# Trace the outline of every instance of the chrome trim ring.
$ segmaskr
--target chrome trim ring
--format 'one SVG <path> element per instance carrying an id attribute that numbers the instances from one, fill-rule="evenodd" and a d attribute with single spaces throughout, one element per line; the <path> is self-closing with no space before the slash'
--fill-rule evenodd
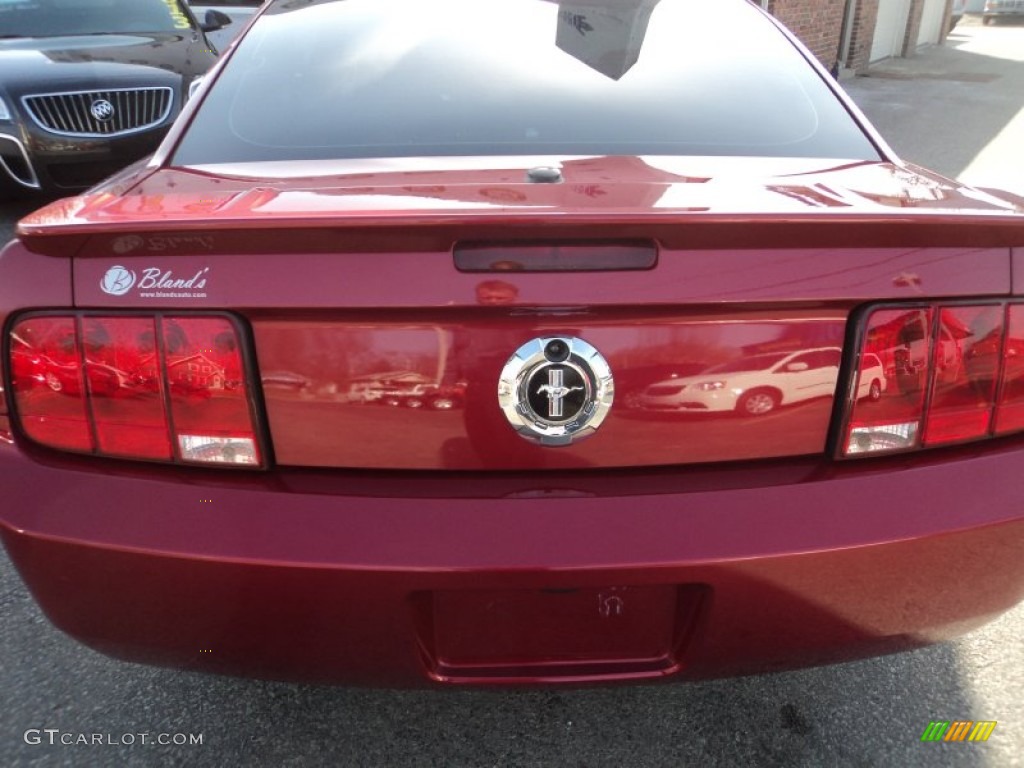
<path id="1" fill-rule="evenodd" d="M 593 435 L 608 415 L 614 399 L 614 383 L 610 366 L 594 346 L 576 337 L 543 337 L 533 339 L 520 347 L 505 364 L 498 383 L 498 400 L 507 420 L 521 437 L 544 446 L 566 446 Z"/>
<path id="2" fill-rule="evenodd" d="M 4 159 L 3 155 L 0 153 L 0 167 L 14 182 L 27 189 L 37 190 L 41 190 L 41 184 L 35 171 L 27 151 L 23 143 L 15 137 L 5 134 L 0 133 L 0 140 L 7 140 L 13 143 L 17 148 L 21 155 L 29 174 L 30 178 L 26 180 L 17 175 Z"/>

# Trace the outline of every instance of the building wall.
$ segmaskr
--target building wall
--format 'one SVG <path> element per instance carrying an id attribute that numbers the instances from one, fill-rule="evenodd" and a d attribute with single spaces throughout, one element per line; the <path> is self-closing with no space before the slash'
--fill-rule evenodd
<path id="1" fill-rule="evenodd" d="M 875 24 L 877 17 L 879 0 L 856 0 L 856 10 L 852 21 L 851 40 L 848 57 L 845 66 L 857 72 L 861 72 L 867 69 L 875 30 Z"/>
<path id="2" fill-rule="evenodd" d="M 912 0 L 911 3 L 909 16 L 906 33 L 904 39 L 902 57 L 912 57 L 916 50 L 918 37 L 922 20 L 924 5 L 924 0 Z"/>
<path id="3" fill-rule="evenodd" d="M 768 0 L 767 9 L 793 32 L 812 52 L 827 69 L 832 69 L 840 52 L 844 11 L 847 0 Z M 868 65 L 880 0 L 849 0 L 852 4 L 853 14 L 850 22 L 849 43 L 844 60 L 840 62 L 840 68 L 863 72 Z M 902 56 L 913 56 L 921 22 L 924 0 L 912 0 Z"/>
<path id="4" fill-rule="evenodd" d="M 769 0 L 768 10 L 794 33 L 811 51 L 827 69 L 831 69 L 835 63 L 840 44 L 844 11 L 846 0 Z"/>

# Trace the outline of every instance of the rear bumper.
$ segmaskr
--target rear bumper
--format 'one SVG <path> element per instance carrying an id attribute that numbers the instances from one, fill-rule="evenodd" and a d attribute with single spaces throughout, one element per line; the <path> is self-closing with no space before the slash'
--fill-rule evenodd
<path id="1" fill-rule="evenodd" d="M 215 472 L 97 466 L 28 457 L 14 445 L 0 441 L 0 478 L 6 493 L 0 529 L 12 559 L 51 621 L 95 649 L 126 659 L 259 677 L 402 686 L 440 681 L 489 683 L 716 677 L 838 661 L 913 647 L 959 635 L 1010 608 L 1024 597 L 1024 510 L 1010 479 L 1024 466 L 1024 449 L 1005 442 L 981 457 L 965 451 L 836 467 L 810 461 L 700 471 L 627 473 L 603 479 L 571 474 L 475 478 L 469 475 L 396 477 L 295 472 L 227 477 Z"/>

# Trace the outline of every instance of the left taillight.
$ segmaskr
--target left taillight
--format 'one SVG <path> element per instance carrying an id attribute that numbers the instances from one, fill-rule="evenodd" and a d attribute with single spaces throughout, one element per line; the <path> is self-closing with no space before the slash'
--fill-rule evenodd
<path id="1" fill-rule="evenodd" d="M 890 306 L 874 308 L 861 317 L 856 369 L 848 392 L 837 454 L 843 457 L 891 453 L 979 440 L 1024 429 L 1024 304 L 995 302 L 987 303 L 938 303 L 916 306 Z"/>
<path id="2" fill-rule="evenodd" d="M 226 315 L 150 314 L 126 315 L 80 313 L 72 314 L 32 314 L 18 319 L 10 328 L 7 347 L 11 386 L 10 399 L 22 432 L 33 441 L 52 448 L 112 457 L 190 464 L 210 464 L 259 467 L 265 463 L 261 434 L 245 352 L 245 333 L 236 319 Z"/>

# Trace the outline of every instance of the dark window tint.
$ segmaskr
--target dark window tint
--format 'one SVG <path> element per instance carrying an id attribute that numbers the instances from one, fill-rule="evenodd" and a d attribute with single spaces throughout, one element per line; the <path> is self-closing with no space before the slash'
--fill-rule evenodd
<path id="1" fill-rule="evenodd" d="M 271 6 L 243 41 L 205 100 L 174 158 L 181 165 L 267 160 L 458 155 L 738 155 L 878 159 L 878 154 L 823 81 L 781 33 L 744 0 L 629 0 L 580 6 L 536 0 L 282 0 Z"/>
<path id="2" fill-rule="evenodd" d="M 0 0 L 0 36 L 40 37 L 113 33 L 123 34 L 161 32 L 173 32 L 193 29 L 193 23 L 178 0 L 15 0 Z"/>
<path id="3" fill-rule="evenodd" d="M 824 367 L 824 360 L 820 352 L 814 352 L 797 356 L 787 362 L 779 371 L 785 373 L 798 372 L 794 366 L 805 366 L 804 370 L 809 370 Z"/>
<path id="4" fill-rule="evenodd" d="M 821 351 L 821 367 L 839 367 L 841 363 L 841 351 L 838 349 L 830 349 Z"/>

